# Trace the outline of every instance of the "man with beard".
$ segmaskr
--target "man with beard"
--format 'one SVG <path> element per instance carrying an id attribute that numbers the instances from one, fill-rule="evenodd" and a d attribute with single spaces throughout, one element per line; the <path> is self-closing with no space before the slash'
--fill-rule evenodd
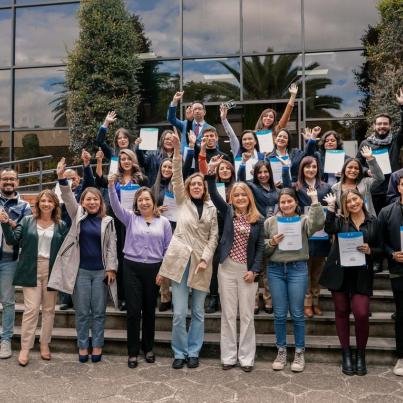
<path id="1" fill-rule="evenodd" d="M 375 117 L 375 121 L 373 126 L 374 132 L 369 137 L 362 141 L 359 147 L 357 157 L 361 162 L 363 166 L 367 167 L 366 160 L 361 154 L 362 147 L 369 146 L 372 150 L 387 149 L 390 161 L 392 172 L 399 170 L 400 166 L 399 159 L 400 153 L 400 149 L 403 144 L 403 89 L 402 87 L 396 97 L 397 101 L 400 106 L 400 113 L 401 119 L 400 130 L 396 133 L 391 133 L 391 117 L 386 114 L 381 114 Z M 372 190 L 372 198 L 374 207 L 377 215 L 381 209 L 387 205 L 386 197 L 390 174 L 387 174 L 382 184 Z"/>
<path id="2" fill-rule="evenodd" d="M 17 245 L 14 247 L 6 244 L 1 231 L 0 246 L 1 244 L 0 255 L 0 302 L 3 308 L 2 323 L 2 331 L 0 349 L 0 358 L 5 359 L 11 357 L 12 353 L 11 344 L 14 329 L 15 311 L 15 290 L 13 284 L 14 275 L 16 268 L 19 249 Z M 7 168 L 0 173 L 0 209 L 4 209 L 10 218 L 9 223 L 13 229 L 24 216 L 33 214 L 28 202 L 22 200 L 16 190 L 19 184 L 17 172 L 13 169 Z"/>

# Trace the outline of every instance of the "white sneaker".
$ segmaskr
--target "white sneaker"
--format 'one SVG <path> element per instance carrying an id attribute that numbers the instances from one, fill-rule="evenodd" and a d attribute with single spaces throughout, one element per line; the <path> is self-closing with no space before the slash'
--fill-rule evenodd
<path id="1" fill-rule="evenodd" d="M 276 359 L 273 361 L 272 366 L 273 370 L 277 370 L 276 371 L 284 369 L 287 363 L 287 349 L 285 348 L 280 348 L 279 347 L 278 352 Z"/>
<path id="2" fill-rule="evenodd" d="M 403 376 L 403 359 L 398 359 L 393 369 L 393 373 L 398 376 Z"/>
<path id="3" fill-rule="evenodd" d="M 291 370 L 294 372 L 301 372 L 303 371 L 305 366 L 304 351 L 302 350 L 297 350 L 296 349 L 293 363 L 291 365 Z"/>
<path id="4" fill-rule="evenodd" d="M 6 359 L 11 357 L 12 355 L 12 353 L 11 342 L 6 340 L 2 340 L 0 346 L 0 359 Z"/>

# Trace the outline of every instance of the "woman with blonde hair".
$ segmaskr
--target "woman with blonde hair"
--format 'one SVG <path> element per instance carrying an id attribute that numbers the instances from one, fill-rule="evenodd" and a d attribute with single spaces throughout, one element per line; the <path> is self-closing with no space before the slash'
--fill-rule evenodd
<path id="1" fill-rule="evenodd" d="M 203 174 L 197 173 L 190 176 L 183 183 L 182 166 L 182 160 L 180 152 L 180 141 L 176 131 L 173 137 L 174 149 L 172 184 L 178 211 L 176 229 L 161 266 L 156 284 L 160 284 L 163 277 L 171 279 L 174 311 L 172 330 L 172 347 L 174 354 L 173 369 L 182 369 L 186 361 L 188 368 L 196 368 L 199 364 L 199 353 L 203 343 L 204 335 L 204 304 L 209 288 L 212 272 L 212 259 L 217 243 L 218 229 L 217 225 L 216 210 L 209 198 Z M 192 289 L 191 312 L 191 320 L 188 333 L 186 329 L 186 320 L 188 309 L 189 289 Z"/>
<path id="2" fill-rule="evenodd" d="M 50 190 L 43 190 L 38 195 L 35 202 L 35 214 L 24 217 L 13 231 L 9 224 L 10 220 L 7 214 L 3 209 L 0 213 L 0 220 L 7 245 L 20 245 L 20 253 L 13 284 L 23 287 L 24 302 L 25 308 L 22 321 L 21 336 L 21 349 L 18 360 L 20 366 L 26 366 L 29 361 L 29 353 L 34 345 L 35 337 L 35 331 L 37 326 L 40 309 L 42 305 L 42 324 L 40 340 L 40 352 L 42 360 L 51 360 L 51 355 L 49 349 L 54 320 L 57 292 L 48 290 L 48 280 L 54 264 L 58 251 L 61 246 L 67 232 L 67 226 L 61 219 L 60 203 L 55 193 Z"/>
<path id="3" fill-rule="evenodd" d="M 220 242 L 220 266 L 218 272 L 218 279 L 222 310 L 221 323 L 221 337 L 220 342 L 222 366 L 224 370 L 230 369 L 236 365 L 238 359 L 242 370 L 249 372 L 253 369 L 256 347 L 254 321 L 255 296 L 258 284 L 255 280 L 260 271 L 264 245 L 264 221 L 257 208 L 254 199 L 253 194 L 248 185 L 242 182 L 236 182 L 231 189 L 228 203 L 218 194 L 215 178 L 215 169 L 218 162 L 214 161 L 209 165 L 209 171 L 206 178 L 210 195 L 214 204 L 223 217 L 224 221 L 223 235 Z M 240 333 L 239 348 L 237 352 L 237 317 L 238 307 L 240 316 Z"/>

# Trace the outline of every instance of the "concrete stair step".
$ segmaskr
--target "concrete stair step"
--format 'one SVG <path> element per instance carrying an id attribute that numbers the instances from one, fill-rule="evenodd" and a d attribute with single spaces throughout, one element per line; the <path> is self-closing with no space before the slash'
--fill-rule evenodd
<path id="1" fill-rule="evenodd" d="M 306 362 L 340 362 L 340 345 L 337 336 L 306 336 Z M 366 353 L 368 364 L 375 365 L 393 365 L 395 360 L 394 356 L 395 342 L 394 338 L 384 338 L 370 337 L 368 341 L 367 349 Z M 63 352 L 77 352 L 76 341 L 76 333 L 74 329 L 68 328 L 54 328 L 53 333 L 51 347 L 52 351 Z M 126 354 L 126 330 L 119 330 L 105 329 L 105 341 L 104 354 Z M 274 360 L 276 351 L 274 335 L 268 335 L 256 334 L 257 355 L 257 359 Z M 220 333 L 206 333 L 203 346 L 201 353 L 201 357 L 209 357 L 219 359 L 219 347 Z M 170 356 L 171 352 L 170 344 L 171 342 L 171 332 L 167 331 L 157 331 L 155 335 L 155 351 L 157 355 Z M 18 349 L 19 347 L 18 343 L 21 333 L 21 328 L 17 326 L 15 329 L 15 334 L 13 348 Z M 294 342 L 293 336 L 287 335 L 288 346 L 292 347 Z M 355 342 L 354 338 L 351 338 L 351 345 L 354 346 Z M 37 330 L 37 338 L 38 340 L 39 330 Z M 289 360 L 293 354 L 290 352 Z"/>

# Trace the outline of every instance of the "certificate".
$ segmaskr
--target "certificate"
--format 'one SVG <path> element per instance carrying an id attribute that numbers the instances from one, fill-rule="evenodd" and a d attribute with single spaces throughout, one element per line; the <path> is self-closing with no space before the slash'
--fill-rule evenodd
<path id="1" fill-rule="evenodd" d="M 301 216 L 294 216 L 292 217 L 277 217 L 278 234 L 283 234 L 284 236 L 283 240 L 278 245 L 279 250 L 286 251 L 294 251 L 302 249 L 302 233 Z"/>
<path id="2" fill-rule="evenodd" d="M 269 159 L 272 170 L 274 183 L 281 182 L 282 182 L 282 171 L 283 165 L 278 158 L 274 157 L 272 157 Z M 281 158 L 283 161 L 287 161 L 288 163 L 288 156 L 285 156 Z"/>
<path id="3" fill-rule="evenodd" d="M 186 146 L 184 147 L 183 158 L 183 162 L 185 161 L 188 153 L 190 149 L 190 148 Z M 195 168 L 195 160 L 194 156 L 193 156 L 191 168 Z"/>
<path id="4" fill-rule="evenodd" d="M 217 190 L 220 195 L 223 199 L 225 202 L 226 200 L 226 191 L 225 184 L 223 183 L 216 183 Z"/>
<path id="5" fill-rule="evenodd" d="M 401 226 L 400 229 L 400 237 L 401 247 L 401 251 L 403 251 L 403 226 Z"/>
<path id="6" fill-rule="evenodd" d="M 384 175 L 392 173 L 392 171 L 389 157 L 389 153 L 387 148 L 382 149 L 373 150 L 371 154 L 375 157 L 378 164 L 381 170 Z"/>
<path id="7" fill-rule="evenodd" d="M 316 232 L 310 237 L 309 236 L 309 240 L 328 240 L 329 238 L 328 234 L 323 229 Z M 305 206 L 304 209 L 304 214 L 307 215 L 309 214 L 310 206 Z M 327 208 L 323 207 L 321 208 L 323 209 L 325 216 L 327 212 Z"/>
<path id="8" fill-rule="evenodd" d="M 64 202 L 61 195 L 61 191 L 59 182 L 57 182 L 55 187 L 54 191 L 60 203 L 63 204 Z M 72 182 L 72 180 L 70 179 L 68 179 L 68 184 L 71 188 Z"/>
<path id="9" fill-rule="evenodd" d="M 118 170 L 119 160 L 118 162 L 119 158 L 116 156 L 112 156 L 111 161 L 110 159 L 109 171 L 109 175 L 113 174 L 117 174 L 119 169 Z"/>
<path id="10" fill-rule="evenodd" d="M 365 266 L 366 264 L 365 254 L 357 250 L 357 247 L 363 245 L 363 232 L 348 232 L 344 233 L 338 233 L 339 248 L 340 260 L 340 265 L 345 267 L 358 266 Z"/>
<path id="11" fill-rule="evenodd" d="M 250 158 L 245 164 L 245 172 L 246 180 L 252 180 L 253 178 L 252 170 L 256 161 L 255 159 Z M 235 163 L 235 169 L 236 175 L 238 175 L 238 171 L 240 166 L 242 162 L 242 157 L 238 156 L 239 157 L 236 157 L 234 161 Z M 238 180 L 240 179 L 238 178 L 237 178 Z"/>
<path id="12" fill-rule="evenodd" d="M 343 150 L 326 150 L 325 158 L 324 171 L 326 173 L 334 174 L 342 171 L 342 168 L 344 164 L 345 158 L 345 151 Z"/>
<path id="13" fill-rule="evenodd" d="M 264 130 L 262 131 L 257 131 L 256 134 L 258 140 L 260 151 L 261 152 L 266 152 L 268 153 L 272 152 L 272 151 L 274 147 L 272 131 L 270 130 Z"/>
<path id="14" fill-rule="evenodd" d="M 122 207 L 130 211 L 133 211 L 133 207 L 135 195 L 140 186 L 136 184 L 130 184 L 120 187 L 120 202 Z"/>
<path id="15" fill-rule="evenodd" d="M 157 150 L 158 146 L 158 129 L 156 128 L 141 128 L 140 131 L 140 137 L 142 140 L 140 144 L 139 145 L 139 149 L 142 150 Z"/>
<path id="16" fill-rule="evenodd" d="M 163 203 L 163 205 L 168 207 L 168 209 L 162 213 L 162 215 L 172 222 L 176 222 L 177 220 L 177 209 L 176 200 L 174 194 L 170 192 L 165 192 Z"/>

